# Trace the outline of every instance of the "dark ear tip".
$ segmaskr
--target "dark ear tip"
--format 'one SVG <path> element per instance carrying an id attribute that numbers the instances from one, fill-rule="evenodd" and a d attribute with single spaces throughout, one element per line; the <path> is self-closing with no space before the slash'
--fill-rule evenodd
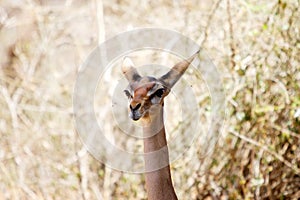
<path id="1" fill-rule="evenodd" d="M 125 56 L 124 58 L 123 56 L 122 65 L 122 69 L 123 73 L 125 73 L 130 70 L 130 67 L 131 69 L 134 65 L 131 59 L 127 56 Z"/>
<path id="2" fill-rule="evenodd" d="M 192 55 L 194 56 L 200 53 L 201 49 L 200 48 Z"/>
<path id="3" fill-rule="evenodd" d="M 200 52 L 201 49 L 200 49 L 192 55 L 188 60 L 190 63 L 196 58 L 194 57 L 197 57 Z"/>
<path id="4" fill-rule="evenodd" d="M 127 59 L 131 60 L 130 59 L 130 57 L 128 56 L 124 56 L 122 60 L 123 62 Z"/>

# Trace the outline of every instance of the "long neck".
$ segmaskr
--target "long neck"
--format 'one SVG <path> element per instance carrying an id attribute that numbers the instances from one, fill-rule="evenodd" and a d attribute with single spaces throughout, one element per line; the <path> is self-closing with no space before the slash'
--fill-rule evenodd
<path id="1" fill-rule="evenodd" d="M 155 114 L 155 116 L 151 116 L 151 122 L 147 126 L 143 127 L 144 135 L 144 143 L 145 163 L 145 167 L 147 171 L 151 171 L 145 173 L 146 188 L 149 200 L 177 200 L 177 196 L 176 196 L 172 182 L 169 163 L 169 157 L 167 144 L 164 124 L 163 119 L 163 107 L 160 107 Z M 156 154 L 158 150 L 160 150 L 158 154 Z M 151 157 L 151 152 L 154 153 Z M 165 167 L 160 168 L 160 165 Z M 157 169 L 154 172 L 153 169 Z"/>

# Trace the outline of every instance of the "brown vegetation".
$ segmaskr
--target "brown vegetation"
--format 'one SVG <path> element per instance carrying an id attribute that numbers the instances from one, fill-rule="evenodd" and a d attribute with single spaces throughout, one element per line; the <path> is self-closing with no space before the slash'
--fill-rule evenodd
<path id="1" fill-rule="evenodd" d="M 143 1 L 115 0 L 106 1 L 94 0 L 87 1 L 79 0 L 60 1 L 56 0 L 1 0 L 0 5 L 0 170 L 0 199 L 145 199 L 144 176 L 124 173 L 113 170 L 98 162 L 88 153 L 80 141 L 74 127 L 72 104 L 72 95 L 78 69 L 89 53 L 100 42 L 123 31 L 136 27 L 162 27 L 176 30 L 191 38 L 204 47 L 221 73 L 226 94 L 227 119 L 221 137 L 212 154 L 204 159 L 196 155 L 201 145 L 194 145 L 194 151 L 173 164 L 172 171 L 175 186 L 179 199 L 300 199 L 300 27 L 300 9 L 299 0 L 249 1 L 216 0 L 212 1 L 188 0 L 184 1 L 148 0 Z"/>

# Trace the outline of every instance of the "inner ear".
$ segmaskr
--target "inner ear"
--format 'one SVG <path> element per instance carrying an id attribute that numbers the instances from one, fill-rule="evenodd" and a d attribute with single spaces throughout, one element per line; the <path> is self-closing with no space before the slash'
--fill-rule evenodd
<path id="1" fill-rule="evenodd" d="M 196 53 L 189 58 L 178 63 L 173 66 L 172 69 L 161 77 L 160 76 L 159 80 L 166 84 L 169 88 L 172 88 L 175 84 L 177 82 L 187 69 L 194 59 L 196 57 L 197 57 L 200 51 L 199 49 Z"/>
<path id="2" fill-rule="evenodd" d="M 140 79 L 141 77 L 140 75 L 134 66 L 134 65 L 130 58 L 128 57 L 124 57 L 122 65 L 122 71 L 126 78 L 129 82 L 134 81 L 136 81 Z"/>

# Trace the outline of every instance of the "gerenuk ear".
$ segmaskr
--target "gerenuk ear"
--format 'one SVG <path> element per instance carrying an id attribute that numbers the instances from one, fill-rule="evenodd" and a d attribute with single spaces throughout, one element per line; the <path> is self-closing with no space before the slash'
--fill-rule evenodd
<path id="1" fill-rule="evenodd" d="M 180 62 L 173 66 L 173 67 L 171 70 L 161 77 L 160 76 L 160 80 L 164 82 L 167 86 L 170 90 L 171 89 L 184 73 L 189 66 L 200 51 L 199 49 L 196 53 L 189 58 Z"/>
<path id="2" fill-rule="evenodd" d="M 123 60 L 122 67 L 122 71 L 126 78 L 129 82 L 134 81 L 136 81 L 140 79 L 141 77 L 134 66 L 134 65 L 130 58 L 129 57 L 125 57 Z"/>

